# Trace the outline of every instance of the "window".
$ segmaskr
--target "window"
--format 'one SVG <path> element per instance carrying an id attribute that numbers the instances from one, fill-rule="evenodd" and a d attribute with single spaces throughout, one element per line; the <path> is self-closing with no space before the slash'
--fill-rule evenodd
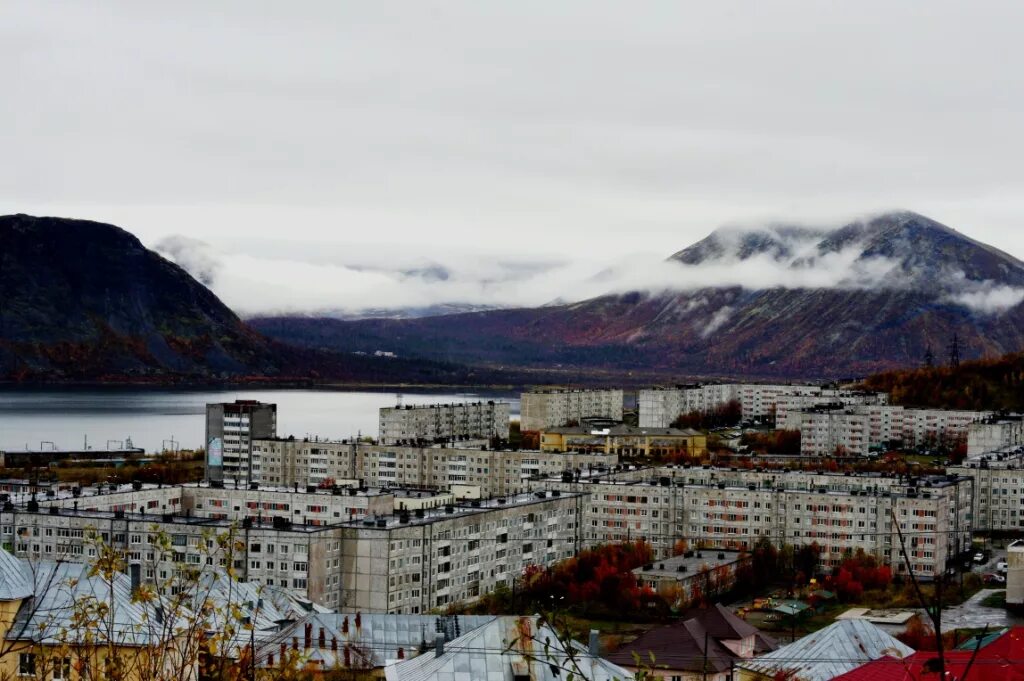
<path id="1" fill-rule="evenodd" d="M 71 657 L 65 657 L 63 658 L 55 658 L 53 664 L 53 673 L 52 678 L 56 681 L 68 681 L 71 677 Z"/>
<path id="2" fill-rule="evenodd" d="M 19 653 L 19 661 L 18 674 L 21 676 L 35 676 L 35 653 Z"/>

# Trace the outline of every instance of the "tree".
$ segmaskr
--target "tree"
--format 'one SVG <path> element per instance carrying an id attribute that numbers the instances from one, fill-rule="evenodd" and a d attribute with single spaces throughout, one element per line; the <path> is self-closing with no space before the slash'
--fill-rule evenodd
<path id="1" fill-rule="evenodd" d="M 137 584 L 126 573 L 135 570 L 140 577 L 145 564 L 130 566 L 127 552 L 112 546 L 93 530 L 85 541 L 92 557 L 86 564 L 65 560 L 36 562 L 32 567 L 35 596 L 22 605 L 18 620 L 23 625 L 8 633 L 0 656 L 17 654 L 31 660 L 31 673 L 18 676 L 34 676 L 42 681 L 70 672 L 83 681 L 179 681 L 199 678 L 273 680 L 287 681 L 304 676 L 304 661 L 298 653 L 286 655 L 271 667 L 259 664 L 268 657 L 256 630 L 263 608 L 262 587 L 236 581 L 234 573 L 234 555 L 241 547 L 233 528 L 220 534 L 207 530 L 201 543 L 206 559 L 199 567 L 174 561 L 173 540 L 154 525 L 145 536 L 154 556 L 150 564 L 172 565 L 165 578 Z M 215 567 L 223 561 L 223 571 Z"/>

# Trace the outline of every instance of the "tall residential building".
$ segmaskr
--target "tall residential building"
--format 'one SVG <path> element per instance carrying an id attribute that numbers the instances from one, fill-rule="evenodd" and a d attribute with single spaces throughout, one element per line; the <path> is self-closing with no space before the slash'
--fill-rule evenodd
<path id="1" fill-rule="evenodd" d="M 260 462 L 252 454 L 252 441 L 261 438 L 271 438 L 276 437 L 277 405 L 253 400 L 237 400 L 232 403 L 212 403 L 206 405 L 206 479 L 213 481 L 238 480 L 246 484 L 260 481 Z"/>
<path id="2" fill-rule="evenodd" d="M 548 451 L 387 445 L 289 438 L 276 438 L 253 442 L 254 453 L 261 463 L 262 482 L 266 484 L 307 487 L 346 480 L 358 480 L 369 487 L 427 487 L 435 489 L 451 489 L 457 485 L 477 486 L 484 496 L 508 495 L 530 491 L 530 478 L 546 477 L 576 470 L 586 471 L 615 465 L 619 459 L 615 453 L 591 452 L 552 452 Z"/>
<path id="3" fill-rule="evenodd" d="M 784 421 L 777 424 L 779 428 L 793 429 L 801 431 L 801 453 L 807 456 L 831 456 L 840 447 L 850 454 L 867 454 L 871 446 L 882 447 L 898 442 L 904 447 L 928 446 L 966 442 L 971 424 L 989 417 L 992 413 L 977 411 L 905 408 L 901 406 L 881 404 L 864 404 L 848 406 L 841 404 L 830 404 L 788 412 Z"/>
<path id="4" fill-rule="evenodd" d="M 621 421 L 623 417 L 623 391 L 619 389 L 589 390 L 567 389 L 546 389 L 521 393 L 521 431 L 537 431 L 565 426 L 574 421 L 577 425 L 585 418 L 596 417 Z"/>
<path id="5" fill-rule="evenodd" d="M 494 437 L 505 439 L 509 438 L 509 403 L 490 401 L 451 404 L 411 405 L 380 408 L 379 413 L 379 443 L 388 445 L 457 442 L 471 440 L 488 440 Z"/>
<path id="6" fill-rule="evenodd" d="M 975 482 L 973 505 L 974 526 L 980 531 L 1003 531 L 1020 532 L 1024 527 L 1024 445 L 1018 445 L 968 457 L 958 466 L 947 467 L 948 472 L 973 478 Z"/>
<path id="7" fill-rule="evenodd" d="M 582 511 L 584 546 L 640 539 L 649 541 L 658 560 L 671 556 L 676 540 L 685 539 L 690 546 L 749 550 L 759 539 L 766 538 L 778 546 L 817 543 L 822 550 L 819 561 L 824 568 L 840 565 L 846 552 L 861 549 L 893 567 L 894 574 L 906 573 L 897 528 L 905 535 L 912 571 L 927 579 L 944 571 L 948 561 L 961 555 L 971 548 L 973 480 L 957 475 L 906 477 L 778 470 L 751 470 L 690 466 L 665 466 L 655 468 L 627 469 L 571 480 L 549 480 L 548 488 L 588 494 Z"/>
<path id="8" fill-rule="evenodd" d="M 743 419 L 748 420 L 774 418 L 779 423 L 789 411 L 812 407 L 822 402 L 840 402 L 846 404 L 887 404 L 888 396 L 883 393 L 868 393 L 811 385 L 791 384 L 766 384 L 746 383 L 742 384 L 701 384 L 680 386 L 673 388 L 655 388 L 638 391 L 639 423 L 640 427 L 667 427 L 682 414 L 693 412 L 709 412 L 734 400 L 740 403 Z"/>
<path id="9" fill-rule="evenodd" d="M 997 414 L 972 423 L 968 426 L 967 441 L 968 450 L 967 455 L 972 456 L 1024 444 L 1024 415 L 1018 414 Z"/>

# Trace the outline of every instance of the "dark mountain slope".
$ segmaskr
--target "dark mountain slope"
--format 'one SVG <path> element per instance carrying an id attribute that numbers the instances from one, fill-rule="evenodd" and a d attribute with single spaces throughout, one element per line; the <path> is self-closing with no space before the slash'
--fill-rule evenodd
<path id="1" fill-rule="evenodd" d="M 36 375 L 74 378 L 101 375 L 194 374 L 211 376 L 276 372 L 276 358 L 269 342 L 244 324 L 219 299 L 180 268 L 145 248 L 134 236 L 114 226 L 88 221 L 13 215 L 0 218 L 0 375 Z"/>
<path id="2" fill-rule="evenodd" d="M 684 268 L 722 261 L 738 268 L 767 259 L 797 275 L 809 268 L 828 269 L 841 253 L 853 277 L 874 276 L 820 288 L 706 288 L 658 294 L 634 293 L 601 297 L 573 304 L 532 309 L 502 310 L 410 320 L 344 321 L 304 318 L 257 319 L 250 322 L 268 336 L 312 347 L 352 351 L 385 348 L 406 356 L 521 366 L 562 365 L 624 369 L 653 368 L 682 375 L 818 377 L 857 375 L 920 363 L 929 345 L 938 355 L 955 333 L 960 337 L 965 357 L 991 356 L 1024 349 L 1024 303 L 999 306 L 991 301 L 1024 288 L 1024 264 L 1002 252 L 967 238 L 949 228 L 914 213 L 893 213 L 831 231 L 787 227 L 745 232 L 723 230 L 672 256 Z"/>

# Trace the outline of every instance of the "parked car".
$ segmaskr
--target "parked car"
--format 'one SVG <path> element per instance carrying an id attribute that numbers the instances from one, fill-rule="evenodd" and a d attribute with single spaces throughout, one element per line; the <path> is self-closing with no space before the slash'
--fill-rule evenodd
<path id="1" fill-rule="evenodd" d="M 975 563 L 980 564 L 984 564 L 986 561 L 985 554 L 979 551 L 974 554 L 973 559 Z"/>
<path id="2" fill-rule="evenodd" d="M 998 572 L 1005 575 L 1008 571 L 1008 563 L 1004 560 L 1000 560 L 997 564 L 996 568 Z"/>
<path id="3" fill-rule="evenodd" d="M 1003 584 L 1006 582 L 1006 578 L 1004 576 L 997 573 L 989 573 L 982 576 L 983 582 L 987 584 Z"/>

